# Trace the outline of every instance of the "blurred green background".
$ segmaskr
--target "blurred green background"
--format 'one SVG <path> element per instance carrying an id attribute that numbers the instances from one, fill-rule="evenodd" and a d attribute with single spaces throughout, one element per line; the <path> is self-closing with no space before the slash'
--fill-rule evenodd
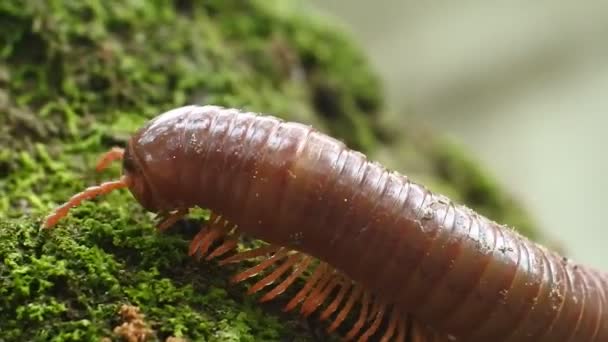
<path id="1" fill-rule="evenodd" d="M 605 223 L 608 161 L 605 132 L 608 121 L 608 2 L 597 0 L 582 2 L 560 2 L 548 1 L 495 3 L 479 1 L 437 3 L 398 0 L 356 1 L 342 0 L 313 0 L 316 7 L 341 19 L 344 25 L 360 43 L 384 80 L 393 121 L 400 125 L 414 124 L 411 120 L 405 121 L 398 115 L 406 113 L 420 118 L 418 124 L 443 130 L 455 140 L 464 144 L 501 183 L 523 202 L 545 232 L 564 246 L 569 255 L 582 262 L 608 270 L 608 228 Z"/>

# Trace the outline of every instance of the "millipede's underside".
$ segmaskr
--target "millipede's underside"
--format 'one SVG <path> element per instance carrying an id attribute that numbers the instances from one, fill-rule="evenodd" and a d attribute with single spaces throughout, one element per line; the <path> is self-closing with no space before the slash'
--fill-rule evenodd
<path id="1" fill-rule="evenodd" d="M 248 289 L 248 294 L 253 294 L 269 289 L 258 301 L 263 302 L 269 301 L 282 294 L 303 275 L 308 275 L 303 286 L 284 307 L 284 311 L 291 311 L 298 307 L 300 315 L 307 317 L 318 311 L 320 320 L 328 322 L 327 333 L 333 333 L 339 329 L 346 331 L 343 335 L 345 340 L 367 341 L 371 340 L 409 342 L 447 341 L 454 340 L 449 336 L 438 333 L 414 320 L 407 313 L 399 311 L 395 306 L 383 303 L 376 299 L 374 295 L 330 265 L 304 253 L 283 247 L 268 244 L 248 250 L 236 252 L 241 235 L 237 227 L 221 216 L 212 214 L 206 226 L 202 228 L 190 243 L 189 254 L 200 259 L 210 260 L 231 254 L 218 262 L 223 265 L 249 260 L 256 260 L 255 265 L 231 277 L 233 284 L 254 277 L 261 278 Z M 158 226 L 163 230 L 185 215 L 184 210 L 167 216 Z M 352 325 L 345 330 L 346 321 L 353 321 Z M 349 315 L 354 318 L 348 320 Z"/>

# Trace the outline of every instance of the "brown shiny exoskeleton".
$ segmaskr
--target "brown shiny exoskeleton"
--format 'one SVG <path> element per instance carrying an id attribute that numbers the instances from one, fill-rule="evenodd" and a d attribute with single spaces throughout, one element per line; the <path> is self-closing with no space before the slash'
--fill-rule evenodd
<path id="1" fill-rule="evenodd" d="M 288 311 L 300 305 L 300 312 L 305 316 L 323 308 L 320 319 L 331 319 L 330 332 L 342 325 L 348 312 L 359 306 L 359 314 L 345 338 L 365 341 L 373 335 L 383 340 L 412 341 L 608 341 L 608 288 L 606 275 L 573 263 L 508 229 L 411 181 L 403 175 L 388 170 L 338 141 L 308 126 L 271 117 L 213 106 L 186 106 L 169 111 L 155 118 L 134 134 L 125 150 L 113 149 L 101 160 L 100 169 L 115 159 L 123 158 L 123 177 L 119 180 L 92 187 L 77 195 L 47 218 L 45 226 L 50 227 L 82 200 L 126 186 L 141 205 L 163 217 L 159 227 L 164 230 L 194 207 L 209 208 L 213 213 L 211 219 L 190 244 L 190 254 L 212 259 L 234 251 L 242 234 L 263 240 L 268 245 L 229 256 L 219 262 L 223 264 L 261 257 L 259 264 L 236 275 L 233 281 L 265 275 L 249 289 L 251 293 L 273 286 L 260 300 L 270 300 L 286 290 L 306 269 L 312 272 L 304 286 L 287 305 Z"/>

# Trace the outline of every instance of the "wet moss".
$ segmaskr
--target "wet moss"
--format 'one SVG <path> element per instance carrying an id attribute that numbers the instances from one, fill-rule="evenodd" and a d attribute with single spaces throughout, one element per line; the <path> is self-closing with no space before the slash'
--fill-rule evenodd
<path id="1" fill-rule="evenodd" d="M 207 263 L 203 265 L 186 256 L 186 241 L 178 236 L 160 236 L 154 233 L 151 225 L 143 225 L 131 218 L 127 211 L 116 212 L 113 208 L 86 205 L 79 214 L 83 217 L 73 219 L 61 229 L 52 232 L 40 231 L 37 224 L 30 221 L 4 221 L 0 226 L 1 254 L 4 259 L 0 279 L 2 291 L 0 318 L 4 340 L 53 341 L 97 340 L 104 336 L 112 336 L 112 329 L 117 323 L 119 307 L 123 304 L 137 305 L 144 311 L 159 341 L 171 336 L 183 336 L 193 340 L 220 341 L 275 341 L 287 336 L 305 338 L 305 332 L 297 332 L 275 316 L 269 314 L 241 291 L 230 291 L 225 271 Z"/>
<path id="2" fill-rule="evenodd" d="M 289 1 L 143 1 L 109 2 L 98 0 L 76 1 L 29 1 L 7 0 L 0 2 L 0 216 L 0 341 L 62 341 L 93 340 L 111 336 L 122 304 L 132 304 L 140 307 L 159 341 L 171 335 L 206 341 L 312 341 L 317 333 L 295 315 L 283 314 L 277 304 L 259 305 L 245 294 L 245 285 L 230 286 L 227 279 L 237 268 L 220 268 L 213 263 L 201 263 L 187 257 L 187 245 L 197 226 L 191 224 L 164 235 L 154 232 L 152 218 L 123 190 L 76 208 L 54 231 L 39 231 L 40 218 L 80 189 L 118 175 L 118 164 L 101 174 L 91 172 L 98 155 L 112 146 L 124 144 L 130 134 L 146 120 L 169 108 L 191 103 L 212 103 L 268 113 L 314 125 L 364 152 L 374 152 L 391 134 L 380 122 L 383 102 L 381 86 L 358 48 L 324 18 L 306 12 L 301 3 Z M 408 144 L 428 166 L 429 181 L 445 184 L 455 195 L 500 216 L 515 207 L 509 200 L 495 200 L 500 191 L 461 156 L 463 152 L 440 148 L 427 154 L 411 140 Z"/>

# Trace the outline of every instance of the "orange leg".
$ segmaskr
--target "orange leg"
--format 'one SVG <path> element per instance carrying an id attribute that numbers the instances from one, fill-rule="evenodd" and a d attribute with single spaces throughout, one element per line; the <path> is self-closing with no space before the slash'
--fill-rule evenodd
<path id="1" fill-rule="evenodd" d="M 202 241 L 208 233 L 208 229 L 201 229 L 193 239 L 190 243 L 189 248 L 188 254 L 189 256 L 193 256 L 197 251 Z"/>
<path id="2" fill-rule="evenodd" d="M 304 256 L 300 262 L 295 268 L 295 271 L 291 274 L 282 282 L 270 291 L 263 296 L 260 300 L 260 302 L 265 302 L 271 300 L 285 291 L 308 267 L 312 259 L 308 256 Z"/>
<path id="3" fill-rule="evenodd" d="M 332 290 L 337 286 L 339 281 L 339 277 L 332 273 L 328 272 L 329 276 L 327 280 L 319 284 L 315 290 L 307 299 L 303 305 L 301 311 L 304 317 L 306 317 L 313 313 L 325 300 Z"/>
<path id="4" fill-rule="evenodd" d="M 256 283 L 248 290 L 248 294 L 252 294 L 259 291 L 265 287 L 270 285 L 286 272 L 297 262 L 298 262 L 301 257 L 300 253 L 296 253 L 289 256 L 285 262 L 275 269 L 272 273 L 260 280 Z"/>
<path id="5" fill-rule="evenodd" d="M 327 266 L 325 263 L 321 263 L 315 270 L 312 276 L 310 276 L 304 286 L 287 304 L 284 309 L 285 312 L 289 311 L 296 307 L 302 300 L 304 300 L 313 287 L 320 279 L 320 278 L 324 277 L 327 271 Z"/>
<path id="6" fill-rule="evenodd" d="M 229 251 L 237 247 L 239 233 L 235 231 L 231 233 L 235 227 L 231 226 L 229 222 L 220 216 L 213 213 L 205 226 L 203 226 L 199 232 L 190 243 L 190 245 L 188 254 L 191 256 L 198 253 L 197 258 L 200 259 L 204 257 L 208 260 L 224 254 Z M 229 234 L 230 234 L 227 240 L 208 255 L 206 256 L 209 249 L 215 241 Z"/>
<path id="7" fill-rule="evenodd" d="M 216 224 L 219 218 L 215 213 L 212 213 L 206 225 L 202 227 L 190 243 L 188 255 L 192 256 L 199 250 L 201 245 L 209 238 L 208 236 L 210 232 L 212 227 Z"/>
<path id="8" fill-rule="evenodd" d="M 96 166 L 96 172 L 100 172 L 109 166 L 113 161 L 122 159 L 124 155 L 124 149 L 119 147 L 114 147 L 102 155 L 98 162 Z"/>
<path id="9" fill-rule="evenodd" d="M 393 310 L 391 314 L 391 316 L 388 327 L 385 332 L 380 342 L 389 342 L 391 338 L 395 333 L 398 321 L 401 319 L 398 310 L 394 307 Z"/>
<path id="10" fill-rule="evenodd" d="M 209 254 L 206 258 L 206 260 L 210 260 L 223 255 L 229 251 L 230 251 L 236 248 L 238 244 L 239 235 L 238 233 L 234 233 L 227 237 L 227 239 L 219 246 Z"/>
<path id="11" fill-rule="evenodd" d="M 157 225 L 157 229 L 162 232 L 163 231 L 167 230 L 169 228 L 188 213 L 188 209 L 178 209 L 177 211 L 163 215 L 161 215 L 161 219 Z"/>
<path id="12" fill-rule="evenodd" d="M 253 258 L 269 254 L 277 251 L 280 247 L 272 245 L 268 245 L 251 250 L 239 253 L 231 256 L 227 258 L 220 261 L 219 264 L 221 266 L 231 263 L 236 263 Z"/>
<path id="13" fill-rule="evenodd" d="M 343 300 L 347 292 L 351 287 L 351 282 L 347 279 L 343 277 L 342 279 L 340 291 L 338 293 L 336 297 L 330 304 L 323 312 L 320 317 L 321 320 L 326 320 L 329 316 L 335 312 Z"/>
<path id="14" fill-rule="evenodd" d="M 362 307 L 358 319 L 344 339 L 347 340 L 352 340 L 359 332 L 363 326 L 363 325 L 367 319 L 368 312 L 369 308 L 369 296 L 368 292 L 363 292 L 363 298 L 361 304 Z"/>
<path id="15" fill-rule="evenodd" d="M 415 322 L 413 322 L 412 327 L 412 340 L 415 342 L 422 342 L 430 340 L 430 337 L 427 329 L 419 323 Z"/>
<path id="16" fill-rule="evenodd" d="M 359 285 L 355 285 L 355 287 L 349 298 L 347 302 L 328 329 L 328 333 L 330 333 L 337 329 L 345 319 L 355 303 L 363 293 L 363 288 Z"/>
<path id="17" fill-rule="evenodd" d="M 283 247 L 272 256 L 268 258 L 256 265 L 234 276 L 231 280 L 233 283 L 237 283 L 254 276 L 258 274 L 286 256 L 289 251 Z"/>
<path id="18" fill-rule="evenodd" d="M 198 257 L 199 259 L 204 257 L 213 243 L 222 236 L 223 232 L 222 228 L 216 225 L 214 225 L 205 230 L 205 235 L 203 239 L 202 239 L 198 248 Z"/>
<path id="19" fill-rule="evenodd" d="M 358 341 L 361 342 L 367 342 L 370 337 L 376 332 L 379 327 L 384 315 L 385 311 L 384 307 L 380 304 L 376 304 L 377 308 L 375 311 L 375 318 L 372 324 L 364 334 L 360 337 Z"/>
<path id="20" fill-rule="evenodd" d="M 400 314 L 400 318 L 398 321 L 398 333 L 396 339 L 397 342 L 405 342 L 406 331 L 407 329 L 405 320 L 403 316 L 401 315 Z"/>

